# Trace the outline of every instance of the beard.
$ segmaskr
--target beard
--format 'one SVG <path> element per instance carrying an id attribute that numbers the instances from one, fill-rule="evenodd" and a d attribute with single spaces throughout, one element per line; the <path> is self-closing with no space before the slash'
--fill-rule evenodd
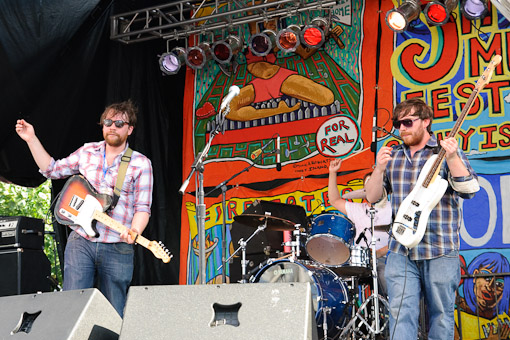
<path id="1" fill-rule="evenodd" d="M 413 133 L 405 134 L 401 135 L 404 141 L 404 144 L 408 146 L 414 146 L 420 144 L 424 137 L 425 131 L 425 130 L 420 129 Z"/>
<path id="2" fill-rule="evenodd" d="M 118 147 L 122 145 L 126 142 L 127 138 L 127 136 L 121 136 L 117 134 L 111 133 L 104 135 L 104 138 L 107 144 L 113 147 Z"/>

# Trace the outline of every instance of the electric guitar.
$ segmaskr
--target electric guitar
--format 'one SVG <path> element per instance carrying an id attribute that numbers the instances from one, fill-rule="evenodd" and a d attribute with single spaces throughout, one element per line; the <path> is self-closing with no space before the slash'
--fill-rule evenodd
<path id="1" fill-rule="evenodd" d="M 448 181 L 439 176 L 440 167 L 446 155 L 444 148 L 441 148 L 438 154 L 432 156 L 428 159 L 420 173 L 415 187 L 400 205 L 392 227 L 393 234 L 397 241 L 407 248 L 412 248 L 418 244 L 423 238 L 431 211 L 437 204 L 443 196 L 448 186 Z M 449 135 L 455 137 L 474 102 L 474 100 L 478 94 L 489 82 L 495 68 L 501 61 L 502 57 L 496 54 L 492 59 L 487 67 L 477 82 L 474 89 L 464 107 Z"/>
<path id="2" fill-rule="evenodd" d="M 99 221 L 116 232 L 121 233 L 127 230 L 132 238 L 139 244 L 148 249 L 153 253 L 156 258 L 161 259 L 164 263 L 168 263 L 173 256 L 162 242 L 151 241 L 138 234 L 112 218 L 105 213 L 112 201 L 110 196 L 98 193 L 82 175 L 76 175 L 69 178 L 65 184 L 55 206 L 54 213 L 58 222 L 65 225 L 72 225 L 79 226 L 91 237 L 99 237 L 94 221 Z"/>

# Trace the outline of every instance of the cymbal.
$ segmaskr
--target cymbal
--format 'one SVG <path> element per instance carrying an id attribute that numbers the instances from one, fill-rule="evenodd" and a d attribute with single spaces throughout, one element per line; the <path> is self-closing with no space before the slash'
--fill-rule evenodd
<path id="1" fill-rule="evenodd" d="M 235 216 L 234 219 L 237 222 L 243 224 L 247 226 L 256 228 L 267 223 L 266 229 L 274 230 L 279 231 L 291 231 L 295 229 L 295 223 L 282 218 L 274 217 L 270 215 L 246 214 L 242 214 L 244 215 Z"/>
<path id="2" fill-rule="evenodd" d="M 345 199 L 365 199 L 366 197 L 366 192 L 364 188 L 362 189 L 360 189 L 348 192 L 342 195 L 342 198 Z"/>

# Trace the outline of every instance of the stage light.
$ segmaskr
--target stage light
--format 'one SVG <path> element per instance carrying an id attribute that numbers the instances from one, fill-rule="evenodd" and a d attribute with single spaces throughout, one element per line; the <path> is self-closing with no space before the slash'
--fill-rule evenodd
<path id="1" fill-rule="evenodd" d="M 288 53 L 290 52 L 294 52 L 300 44 L 299 34 L 301 30 L 300 30 L 299 26 L 295 25 L 289 25 L 288 27 L 278 32 L 276 39 L 277 44 L 279 48 L 283 51 Z"/>
<path id="2" fill-rule="evenodd" d="M 189 67 L 195 70 L 200 69 L 212 58 L 212 54 L 210 44 L 206 42 L 201 42 L 198 46 L 194 46 L 190 48 L 188 48 L 187 52 L 186 63 Z"/>
<path id="3" fill-rule="evenodd" d="M 463 15 L 466 19 L 471 20 L 482 19 L 487 16 L 488 12 L 487 0 L 462 0 L 460 9 Z"/>
<path id="4" fill-rule="evenodd" d="M 396 8 L 388 11 L 385 19 L 388 27 L 397 33 L 401 33 L 408 29 L 409 23 L 419 17 L 420 11 L 420 4 L 419 0 L 408 0 Z"/>
<path id="5" fill-rule="evenodd" d="M 300 40 L 306 47 L 313 48 L 318 48 L 324 43 L 327 32 L 329 25 L 328 21 L 323 18 L 316 18 L 312 20 L 310 25 L 306 25 L 300 32 Z"/>
<path id="6" fill-rule="evenodd" d="M 428 25 L 439 26 L 444 25 L 448 20 L 450 16 L 451 11 L 454 9 L 457 4 L 457 0 L 438 0 L 434 1 L 430 1 L 425 7 L 424 12 Z"/>
<path id="7" fill-rule="evenodd" d="M 172 75 L 177 73 L 181 67 L 185 63 L 186 57 L 186 53 L 185 49 L 180 47 L 176 47 L 170 52 L 163 53 L 159 58 L 159 62 L 160 68 L 162 72 L 168 75 Z"/>
<path id="8" fill-rule="evenodd" d="M 243 47 L 243 43 L 241 39 L 237 36 L 229 35 L 225 40 L 219 41 L 213 44 L 212 49 L 212 56 L 218 63 L 223 64 L 227 64 L 241 51 Z"/>
<path id="9" fill-rule="evenodd" d="M 248 41 L 248 46 L 253 55 L 258 56 L 265 56 L 269 54 L 274 47 L 276 47 L 276 33 L 271 30 L 264 30 L 263 32 L 251 35 Z"/>

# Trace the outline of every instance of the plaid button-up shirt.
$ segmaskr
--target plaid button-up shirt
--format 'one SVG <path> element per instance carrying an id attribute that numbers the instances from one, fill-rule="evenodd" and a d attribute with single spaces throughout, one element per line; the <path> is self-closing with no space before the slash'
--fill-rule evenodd
<path id="1" fill-rule="evenodd" d="M 459 232 L 462 216 L 459 198 L 472 198 L 475 193 L 469 194 L 456 192 L 449 183 L 444 195 L 430 214 L 424 236 L 420 243 L 409 250 L 409 256 L 411 260 L 423 260 L 435 258 L 449 253 L 454 250 L 458 250 L 460 246 L 459 239 Z M 393 211 L 395 216 L 402 202 L 410 193 L 416 184 L 422 168 L 426 162 L 434 153 L 438 146 L 437 138 L 433 134 L 424 148 L 416 152 L 411 159 L 410 148 L 403 143 L 393 148 L 392 157 L 387 166 L 384 181 L 384 185 L 391 198 Z M 466 182 L 477 178 L 466 157 L 462 151 L 458 149 L 458 153 L 471 175 L 463 177 L 451 177 L 447 164 L 444 160 L 439 174 L 442 178 L 451 180 L 455 182 Z M 389 244 L 389 250 L 403 255 L 407 253 L 406 248 L 399 243 L 395 238 L 391 236 Z"/>
<path id="2" fill-rule="evenodd" d="M 67 157 L 56 161 L 52 159 L 48 169 L 40 171 L 46 178 L 59 179 L 78 174 L 83 175 L 87 180 L 98 192 L 112 195 L 116 182 L 121 159 L 127 148 L 119 155 L 115 159 L 111 166 L 108 166 L 105 157 L 105 142 L 87 143 Z M 150 209 L 152 201 L 153 180 L 152 167 L 150 160 L 139 152 L 133 151 L 126 173 L 120 197 L 114 210 L 107 212 L 111 217 L 130 229 L 133 217 L 136 212 L 146 212 L 150 214 Z M 94 242 L 113 243 L 121 241 L 118 233 L 106 227 L 98 221 L 96 226 L 100 236 L 96 238 L 90 238 L 81 228 L 71 227 L 82 236 Z"/>

